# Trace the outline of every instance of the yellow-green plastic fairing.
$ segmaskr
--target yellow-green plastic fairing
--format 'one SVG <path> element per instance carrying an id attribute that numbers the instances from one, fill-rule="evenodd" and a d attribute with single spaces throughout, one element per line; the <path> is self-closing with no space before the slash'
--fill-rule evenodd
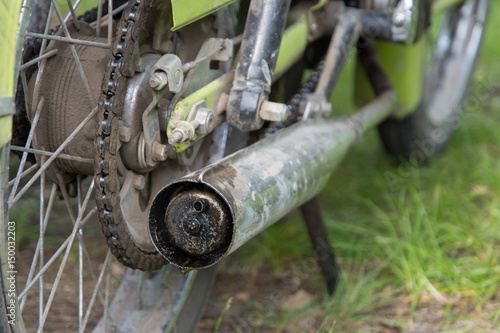
<path id="1" fill-rule="evenodd" d="M 174 25 L 171 30 L 174 31 L 187 25 L 212 13 L 223 7 L 229 5 L 237 0 L 198 0 L 194 1 L 180 0 L 171 0 L 173 16 Z"/>
<path id="2" fill-rule="evenodd" d="M 13 98 L 14 90 L 14 79 L 16 64 L 16 48 L 17 34 L 19 14 L 22 0 L 0 0 L 0 13 L 2 13 L 2 19 L 0 19 L 0 46 L 0 73 L 0 99 L 1 115 L 11 114 L 14 110 Z M 9 115 L 0 117 L 0 147 L 4 145 L 10 141 L 12 128 L 12 116 Z"/>
<path id="3" fill-rule="evenodd" d="M 424 37 L 412 45 L 402 45 L 384 41 L 376 41 L 375 46 L 376 50 L 383 67 L 389 78 L 396 93 L 398 106 L 394 114 L 397 118 L 402 118 L 412 112 L 417 106 L 421 99 L 423 87 L 426 38 Z M 364 105 L 374 98 L 374 93 L 363 70 L 359 64 L 356 65 L 355 86 L 355 99 L 358 106 Z"/>

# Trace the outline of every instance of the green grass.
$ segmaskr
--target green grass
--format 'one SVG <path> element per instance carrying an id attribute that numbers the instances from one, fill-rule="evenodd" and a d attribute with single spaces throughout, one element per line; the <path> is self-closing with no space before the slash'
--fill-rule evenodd
<path id="1" fill-rule="evenodd" d="M 462 121 L 444 154 L 428 166 L 418 167 L 392 159 L 384 151 L 375 132 L 369 133 L 360 145 L 353 150 L 335 173 L 320 197 L 330 239 L 342 267 L 342 281 L 336 295 L 332 298 L 320 296 L 306 311 L 290 312 L 275 310 L 266 312 L 262 326 L 278 331 L 298 327 L 309 317 L 315 318 L 309 328 L 327 332 L 355 332 L 380 331 L 381 327 L 392 327 L 401 331 L 422 325 L 418 320 L 418 309 L 425 308 L 434 309 L 441 319 L 435 325 L 442 331 L 489 331 L 478 324 L 471 328 L 457 323 L 464 320 L 474 320 L 491 328 L 500 326 L 500 195 L 500 114 L 498 110 L 500 106 L 500 46 L 497 40 L 497 22 L 500 17 L 500 3 L 492 1 L 491 15 L 482 54 Z M 300 264 L 310 265 L 314 257 L 304 226 L 299 216 L 293 214 L 244 246 L 240 251 L 237 264 L 252 267 L 269 267 L 273 276 L 283 275 L 292 264 L 294 274 L 323 290 L 321 277 L 318 271 L 311 270 L 310 274 L 305 274 Z M 343 86 L 334 96 L 334 110 L 351 110 L 351 83 L 348 71 L 342 78 Z M 284 283 L 283 290 L 292 290 Z M 397 312 L 402 308 L 408 311 Z"/>

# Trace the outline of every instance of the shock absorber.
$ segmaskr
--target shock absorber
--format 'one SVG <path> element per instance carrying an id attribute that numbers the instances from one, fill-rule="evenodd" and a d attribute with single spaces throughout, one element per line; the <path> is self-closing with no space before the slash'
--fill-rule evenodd
<path id="1" fill-rule="evenodd" d="M 262 127 L 264 120 L 259 113 L 260 108 L 269 95 L 273 74 L 278 56 L 283 32 L 285 25 L 290 4 L 290 0 L 252 0 L 250 6 L 246 23 L 240 52 L 240 56 L 228 102 L 227 111 L 227 120 L 231 125 L 244 132 L 256 130 Z"/>

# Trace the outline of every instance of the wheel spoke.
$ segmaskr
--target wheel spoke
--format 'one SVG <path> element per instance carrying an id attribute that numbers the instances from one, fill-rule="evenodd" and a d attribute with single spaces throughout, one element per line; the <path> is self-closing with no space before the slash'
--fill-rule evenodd
<path id="1" fill-rule="evenodd" d="M 28 154 L 27 152 L 24 152 L 22 156 L 21 160 L 15 180 L 8 200 L 10 207 L 13 203 L 13 200 L 15 196 L 20 181 L 20 177 L 24 170 L 24 166 L 26 162 Z M 31 146 L 31 143 L 37 126 L 41 111 L 43 108 L 44 102 L 44 98 L 42 97 L 37 107 L 36 111 L 30 130 L 26 143 L 26 148 Z"/>
<path id="2" fill-rule="evenodd" d="M 72 232 L 68 239 L 69 241 L 64 255 L 56 277 L 54 281 L 52 289 L 44 311 L 41 323 L 38 332 L 42 332 L 44 324 L 46 320 L 56 292 L 63 272 L 71 249 L 73 243 L 76 235 L 79 230 L 80 221 L 82 220 L 83 214 L 86 208 L 91 196 L 92 191 L 94 187 L 94 182 L 93 180 L 86 195 L 84 202 L 80 211 Z"/>
<path id="3" fill-rule="evenodd" d="M 77 234 L 78 238 L 78 249 L 79 281 L 79 309 L 78 313 L 79 319 L 79 327 L 82 328 L 83 314 L 83 248 L 84 244 L 83 239 L 83 231 L 84 230 L 80 229 Z M 78 212 L 82 211 L 81 182 L 81 175 L 77 175 L 77 194 Z M 92 267 L 90 261 L 89 259 L 89 267 Z"/>
<path id="4" fill-rule="evenodd" d="M 77 0 L 73 6 L 70 5 L 69 8 L 72 8 L 74 12 L 75 11 L 79 5 L 81 1 L 82 0 Z M 70 17 L 72 17 L 72 13 L 71 12 L 67 14 L 64 20 L 65 23 L 67 24 L 69 20 Z"/>
<path id="5" fill-rule="evenodd" d="M 58 49 L 54 49 L 34 59 L 29 61 L 21 66 L 20 65 L 20 70 L 22 70 L 22 71 L 31 66 L 38 63 L 43 60 L 51 57 L 57 54 L 58 53 Z"/>
<path id="6" fill-rule="evenodd" d="M 82 80 L 87 94 L 88 101 L 91 107 L 93 107 L 93 100 L 92 95 L 89 84 L 84 72 L 78 55 L 75 48 L 74 44 L 70 43 L 69 47 L 71 51 Z M 58 6 L 56 0 L 52 0 L 53 5 L 59 20 L 65 36 L 68 38 L 71 38 L 69 31 Z"/>
<path id="7" fill-rule="evenodd" d="M 35 38 L 39 38 L 48 40 L 52 40 L 66 42 L 72 44 L 77 44 L 97 47 L 102 48 L 109 48 L 110 44 L 105 43 L 95 42 L 67 37 L 43 34 L 29 32 L 28 31 L 27 36 Z"/>
<path id="8" fill-rule="evenodd" d="M 78 30 L 80 30 L 80 25 L 77 18 L 75 11 L 75 10 L 78 5 L 78 3 L 73 9 L 73 3 L 72 5 L 71 0 L 67 0 L 68 5 L 71 17 L 72 17 L 73 21 L 73 23 L 77 29 Z"/>
<path id="9" fill-rule="evenodd" d="M 19 177 L 21 179 L 22 179 L 27 175 L 34 171 L 34 170 L 38 169 L 38 164 L 33 164 L 31 167 L 24 171 L 23 171 Z M 9 181 L 8 185 L 9 187 L 13 185 L 16 179 L 17 178 L 15 178 L 10 181 Z"/>
<path id="10" fill-rule="evenodd" d="M 59 256 L 67 247 L 70 242 L 72 243 L 72 237 L 74 239 L 73 232 L 63 243 L 58 249 L 46 263 L 43 267 L 31 281 L 27 283 L 23 291 L 18 294 L 18 300 L 22 299 L 38 280 L 54 262 Z M 75 228 L 78 230 L 83 227 L 84 227 L 97 211 L 95 206 L 84 218 L 80 220 L 78 224 L 75 225 Z"/>
<path id="11" fill-rule="evenodd" d="M 55 155 L 53 154 L 55 153 L 42 150 L 30 148 L 21 147 L 17 146 L 11 146 L 11 150 L 24 152 L 36 154 L 44 156 L 50 156 Z M 80 162 L 89 164 L 93 164 L 93 160 L 76 156 L 61 153 L 58 157 L 59 159 L 72 160 L 70 161 Z"/>
<path id="12" fill-rule="evenodd" d="M 55 196 L 57 188 L 57 184 L 53 184 L 46 211 L 43 224 L 44 228 L 43 232 L 45 232 L 50 215 L 52 209 Z M 26 283 L 29 284 L 32 280 L 35 269 L 37 265 L 40 251 L 41 242 L 39 237 L 37 244 L 33 257 L 32 263 L 30 269 Z M 19 300 L 21 301 L 20 308 L 22 312 L 25 304 L 27 293 Z"/>
<path id="13" fill-rule="evenodd" d="M 121 12 L 128 6 L 128 3 L 126 3 L 118 7 L 112 11 L 112 17 Z M 102 26 L 107 19 L 108 21 L 108 27 L 109 25 L 109 14 L 105 14 L 107 15 L 102 16 L 100 25 Z M 90 24 L 91 27 L 96 27 L 97 29 L 96 25 L 98 24 L 98 21 L 95 21 Z M 109 43 L 110 43 L 109 39 L 108 42 Z"/>
<path id="14" fill-rule="evenodd" d="M 76 222 L 77 217 L 76 216 L 71 205 L 69 195 L 62 179 L 58 174 L 59 182 L 59 187 L 61 190 L 69 216 L 74 226 Z M 84 255 L 85 255 L 89 268 L 89 272 L 94 282 L 98 281 L 97 280 L 89 255 L 82 237 L 82 235 L 79 231 L 76 235 L 81 246 Z M 78 199 L 79 211 L 81 208 L 80 197 L 80 193 L 78 193 Z M 99 294 L 101 299 L 102 304 L 104 302 L 103 298 L 101 294 Z M 82 230 L 80 227 L 80 231 Z M 80 191 L 80 189 L 77 190 Z"/>
<path id="15" fill-rule="evenodd" d="M 113 24 L 112 15 L 110 15 L 108 14 L 108 33 L 107 44 L 111 45 L 112 41 L 113 31 Z M 109 0 L 108 3 L 108 13 L 111 13 L 112 13 L 113 9 L 113 0 Z"/>
<path id="16" fill-rule="evenodd" d="M 52 19 L 52 14 L 54 10 L 52 1 L 50 4 L 48 13 L 46 23 L 44 30 L 44 34 L 47 35 L 49 34 L 50 27 Z M 42 55 L 45 51 L 45 49 L 47 45 L 47 39 L 43 39 L 42 42 L 39 55 Z"/>
<path id="17" fill-rule="evenodd" d="M 11 201 L 9 199 L 9 205 L 13 205 L 33 184 L 38 178 L 50 165 L 61 153 L 64 148 L 70 143 L 83 127 L 94 117 L 97 112 L 98 108 L 96 106 L 87 116 L 75 129 L 68 137 L 59 147 L 41 168 L 37 172 L 23 188 Z"/>
<path id="18" fill-rule="evenodd" d="M 39 227 L 39 240 L 40 244 L 39 259 L 39 267 L 42 268 L 44 263 L 44 236 L 45 232 L 44 221 L 44 206 L 45 202 L 44 198 L 45 182 L 45 172 L 42 172 L 40 179 L 40 204 Z M 39 280 L 39 324 L 41 324 L 44 304 L 43 297 L 43 286 L 44 288 L 43 276 L 41 276 Z M 46 158 L 42 157 L 42 166 L 45 159 Z"/>
<path id="19" fill-rule="evenodd" d="M 106 277 L 110 276 L 109 275 L 110 269 L 109 265 L 111 261 L 111 251 L 108 249 L 105 260 L 97 281 L 93 292 L 84 318 L 83 321 L 80 326 L 80 332 L 83 332 L 85 330 L 90 314 L 97 295 L 100 290 L 100 286 L 102 282 L 104 274 L 105 273 L 107 273 Z M 109 286 L 106 286 L 106 291 L 108 287 Z"/>
<path id="20" fill-rule="evenodd" d="M 98 2 L 97 13 L 96 36 L 99 37 L 100 37 L 101 29 L 102 11 L 102 0 L 99 0 Z M 108 42 L 109 44 L 109 41 Z"/>

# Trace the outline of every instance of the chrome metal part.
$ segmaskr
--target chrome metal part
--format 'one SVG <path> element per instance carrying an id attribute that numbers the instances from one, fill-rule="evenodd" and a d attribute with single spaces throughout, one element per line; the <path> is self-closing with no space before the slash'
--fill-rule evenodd
<path id="1" fill-rule="evenodd" d="M 309 93 L 311 94 L 305 94 L 300 104 L 301 111 L 302 115 L 302 119 L 314 118 L 320 116 L 327 116 L 331 113 L 332 109 L 331 105 L 328 101 L 325 95 L 321 94 Z"/>
<path id="2" fill-rule="evenodd" d="M 391 30 L 392 40 L 396 42 L 401 43 L 407 44 L 413 42 L 415 39 L 417 31 L 418 19 L 418 8 L 415 4 L 415 0 L 400 0 L 394 11 L 392 15 L 392 21 Z"/>
<path id="3" fill-rule="evenodd" d="M 161 90 L 168 85 L 168 89 L 170 92 L 177 93 L 181 90 L 184 80 L 184 76 L 183 72 L 182 63 L 179 57 L 173 54 L 164 55 L 156 62 L 151 70 L 151 76 L 149 80 L 149 84 L 153 89 L 157 90 Z"/>
<path id="4" fill-rule="evenodd" d="M 396 102 L 392 89 L 382 95 L 350 118 L 332 119 L 312 119 L 297 123 L 230 156 L 186 176 L 162 189 L 153 200 L 149 213 L 149 228 L 152 241 L 159 252 L 174 265 L 184 269 L 197 269 L 211 266 L 295 208 L 310 200 L 323 188 L 333 170 L 356 140 L 366 129 L 371 128 L 384 119 L 391 113 Z M 208 245 L 197 239 L 197 245 L 204 254 L 196 254 L 197 249 L 187 253 L 184 248 L 173 245 L 169 229 L 169 221 L 184 225 L 189 222 L 186 218 L 180 219 L 171 217 L 169 212 L 182 210 L 177 205 L 186 196 L 192 198 L 190 202 L 204 198 L 200 193 L 217 198 L 219 206 L 227 205 L 228 212 L 225 223 L 231 225 L 231 232 L 226 234 L 221 246 L 211 253 L 204 253 Z M 216 220 L 209 223 L 220 225 L 220 221 Z"/>

